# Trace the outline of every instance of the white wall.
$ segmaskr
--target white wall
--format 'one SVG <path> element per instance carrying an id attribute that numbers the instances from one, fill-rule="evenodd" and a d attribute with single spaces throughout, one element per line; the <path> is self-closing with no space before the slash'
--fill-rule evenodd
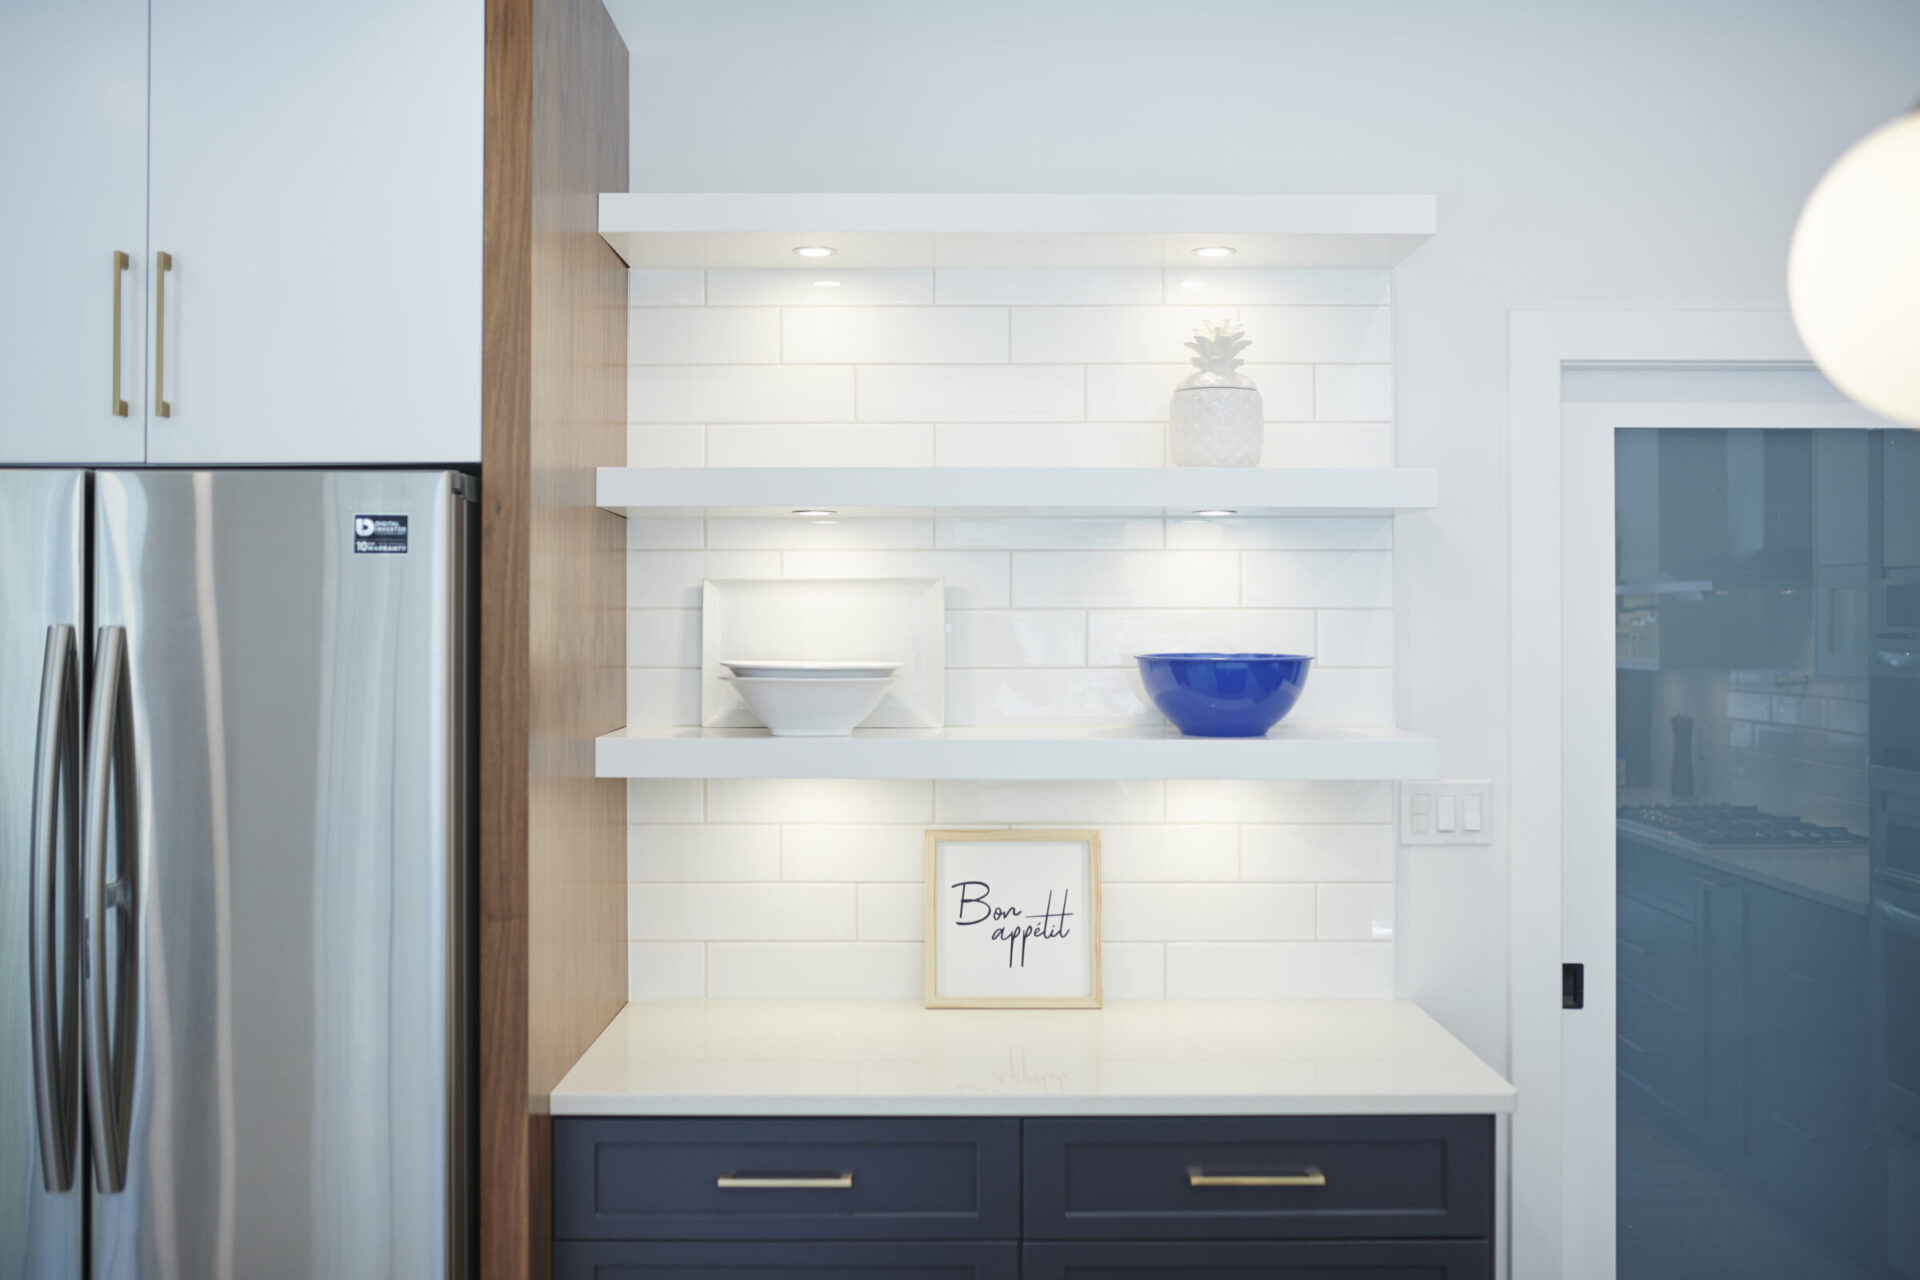
<path id="1" fill-rule="evenodd" d="M 645 190 L 1016 190 L 1430 192 L 1440 197 L 1441 233 L 1395 274 L 1398 460 L 1442 469 L 1443 507 L 1398 527 L 1402 723 L 1441 736 L 1448 776 L 1504 778 L 1506 770 L 1505 312 L 1517 308 L 1778 308 L 1784 304 L 1784 252 L 1797 207 L 1825 164 L 1852 140 L 1920 95 L 1920 6 L 1888 0 L 1614 0 L 1605 4 L 1539 0 L 1146 3 L 1142 0 L 839 0 L 607 0 L 633 55 L 633 183 Z M 1494 1063 L 1506 1058 L 1505 884 L 1508 849 L 1401 852 L 1398 983 Z"/>

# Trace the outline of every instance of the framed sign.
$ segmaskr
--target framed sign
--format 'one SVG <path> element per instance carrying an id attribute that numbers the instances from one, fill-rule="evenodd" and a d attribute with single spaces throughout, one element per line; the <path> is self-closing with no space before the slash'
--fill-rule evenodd
<path id="1" fill-rule="evenodd" d="M 1091 830 L 929 830 L 926 834 L 926 1005 L 930 1008 L 1093 1008 L 1101 1005 L 1099 833 Z"/>

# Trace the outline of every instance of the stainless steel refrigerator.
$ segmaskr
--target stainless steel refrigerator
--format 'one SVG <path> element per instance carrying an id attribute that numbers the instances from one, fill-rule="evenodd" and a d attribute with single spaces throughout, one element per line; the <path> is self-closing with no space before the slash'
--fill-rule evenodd
<path id="1" fill-rule="evenodd" d="M 468 1263 L 471 1138 L 469 1060 L 474 482 L 449 471 L 0 471 L 0 1280 L 365 1280 L 464 1276 Z"/>

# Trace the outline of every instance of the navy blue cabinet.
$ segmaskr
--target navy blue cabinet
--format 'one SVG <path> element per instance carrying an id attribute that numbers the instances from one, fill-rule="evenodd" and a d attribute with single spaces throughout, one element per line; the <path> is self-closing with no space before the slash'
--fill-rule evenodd
<path id="1" fill-rule="evenodd" d="M 681 1240 L 926 1239 L 1011 1239 L 1019 1235 L 1018 1119 L 606 1119 L 557 1121 L 554 1136 L 556 1236 L 563 1239 Z"/>
<path id="2" fill-rule="evenodd" d="M 1211 1243 L 1179 1243 L 1027 1244 L 1023 1251 L 1023 1280 L 1316 1280 L 1480 1280 L 1493 1274 L 1491 1244 L 1484 1241 L 1423 1241 L 1419 1242 Z"/>
<path id="3" fill-rule="evenodd" d="M 556 1280 L 889 1280 L 1016 1280 L 1019 1268 L 1015 1243 L 901 1242 L 871 1243 L 647 1243 L 562 1241 L 555 1246 Z"/>
<path id="4" fill-rule="evenodd" d="M 1493 1121 L 1491 1116 L 1441 1117 L 929 1118 L 765 1119 L 559 1118 L 554 1122 L 554 1269 L 557 1280 L 980 1280 L 1161 1280 L 1269 1276 L 1292 1280 L 1486 1280 L 1492 1275 Z"/>
<path id="5" fill-rule="evenodd" d="M 1259 1239 L 1489 1236 L 1492 1228 L 1493 1140 L 1491 1117 L 1255 1117 L 1038 1119 L 1025 1122 L 1025 1234 L 1027 1238 Z"/>

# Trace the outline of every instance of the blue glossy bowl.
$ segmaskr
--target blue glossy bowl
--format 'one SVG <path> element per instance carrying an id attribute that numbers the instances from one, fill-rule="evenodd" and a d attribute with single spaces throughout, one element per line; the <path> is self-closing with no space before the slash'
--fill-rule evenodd
<path id="1" fill-rule="evenodd" d="M 1212 737 L 1250 737 L 1263 735 L 1293 708 L 1304 688 L 1312 657 L 1278 654 L 1164 653 L 1139 655 L 1136 659 L 1144 685 L 1155 705 L 1184 735 Z"/>

